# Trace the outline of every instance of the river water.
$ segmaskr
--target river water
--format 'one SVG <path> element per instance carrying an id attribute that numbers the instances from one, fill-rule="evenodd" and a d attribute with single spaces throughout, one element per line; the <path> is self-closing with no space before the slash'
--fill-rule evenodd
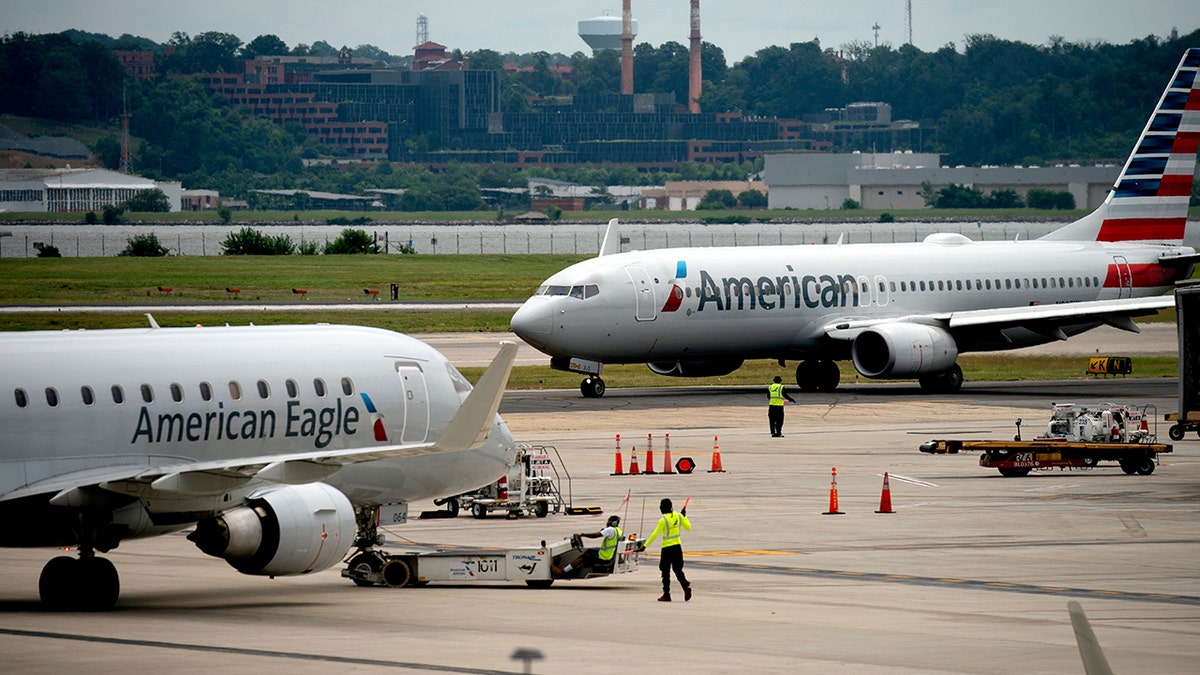
<path id="1" fill-rule="evenodd" d="M 669 223 L 626 223 L 621 225 L 622 251 L 694 246 L 743 246 L 789 244 L 833 244 L 842 236 L 844 243 L 882 243 L 919 241 L 933 232 L 956 232 L 975 240 L 1002 240 L 1038 238 L 1063 224 L 1056 223 L 1000 222 L 806 223 L 771 223 L 739 224 Z M 353 227 L 372 233 L 389 252 L 397 252 L 400 245 L 409 245 L 421 254 L 595 254 L 601 246 L 604 224 L 424 224 L 381 223 Z M 133 236 L 152 231 L 173 254 L 191 256 L 220 255 L 224 239 L 247 224 L 186 224 L 98 225 L 60 224 L 0 224 L 0 249 L 0 258 L 37 257 L 37 243 L 56 246 L 63 257 L 91 257 L 116 256 Z M 337 238 L 345 226 L 290 224 L 249 225 L 270 236 L 285 234 L 295 242 L 315 241 L 321 244 Z"/>

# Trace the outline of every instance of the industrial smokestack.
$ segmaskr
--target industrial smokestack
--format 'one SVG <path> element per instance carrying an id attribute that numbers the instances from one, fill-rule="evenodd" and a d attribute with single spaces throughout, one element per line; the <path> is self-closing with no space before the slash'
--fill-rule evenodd
<path id="1" fill-rule="evenodd" d="M 628 96 L 633 94 L 633 61 L 632 46 L 633 38 L 632 29 L 631 0 L 623 0 L 623 25 L 621 39 L 621 93 Z"/>
<path id="2" fill-rule="evenodd" d="M 702 78 L 701 65 L 701 45 L 699 0 L 691 0 L 689 66 L 689 92 L 688 109 L 690 113 L 700 113 L 700 102 Z"/>

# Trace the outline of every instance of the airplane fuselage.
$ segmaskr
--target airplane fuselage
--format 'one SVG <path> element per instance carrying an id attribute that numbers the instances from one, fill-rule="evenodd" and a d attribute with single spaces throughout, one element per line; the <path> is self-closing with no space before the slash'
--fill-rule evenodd
<path id="1" fill-rule="evenodd" d="M 1180 271 L 1162 267 L 1157 259 L 1170 251 L 1192 253 L 1192 248 L 1082 242 L 974 242 L 954 234 L 934 236 L 922 243 L 669 249 L 618 254 L 584 261 L 551 276 L 513 318 L 513 327 L 522 338 L 554 357 L 577 357 L 612 363 L 654 362 L 735 355 L 739 358 L 794 358 L 847 348 L 826 338 L 831 326 L 846 321 L 899 320 L 910 316 L 1160 295 L 1169 290 Z M 1035 332 L 1015 327 L 959 339 L 959 352 L 1018 347 L 1053 339 Z"/>
<path id="2" fill-rule="evenodd" d="M 77 481 L 90 470 L 108 473 L 125 466 L 129 473 L 182 463 L 428 442 L 444 428 L 472 387 L 438 351 L 416 340 L 390 331 L 345 326 L 251 327 L 172 328 L 0 334 L 0 426 L 4 439 L 4 455 L 0 462 L 0 495 L 39 485 L 54 485 L 57 476 L 69 474 Z M 382 504 L 456 495 L 492 481 L 515 461 L 515 444 L 498 416 L 488 441 L 477 450 L 386 459 L 347 465 L 323 480 L 357 504 Z M 170 523 L 172 509 L 187 515 L 180 522 L 227 508 L 229 502 L 270 484 L 257 479 L 228 492 L 200 496 L 188 501 L 155 497 L 154 490 L 136 480 L 105 485 L 107 490 L 139 498 L 151 517 Z M 129 535 L 156 533 L 150 526 Z M 5 545 L 23 545 L 4 537 Z"/>

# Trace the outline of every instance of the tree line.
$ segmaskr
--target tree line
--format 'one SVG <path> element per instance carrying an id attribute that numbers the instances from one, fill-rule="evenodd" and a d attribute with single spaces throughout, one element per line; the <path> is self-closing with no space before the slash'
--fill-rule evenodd
<path id="1" fill-rule="evenodd" d="M 813 41 L 766 47 L 730 66 L 719 47 L 703 42 L 704 85 L 701 108 L 760 117 L 800 118 L 855 101 L 890 102 L 894 118 L 919 120 L 937 127 L 932 146 L 950 165 L 1033 164 L 1075 160 L 1121 160 L 1126 154 L 1184 49 L 1200 40 L 1198 29 L 1186 35 L 1150 36 L 1124 44 L 1074 43 L 1052 37 L 1046 45 L 1032 45 L 979 34 L 928 53 L 914 47 L 851 43 L 834 50 Z M 0 38 L 0 113 L 72 121 L 116 122 L 123 108 L 133 112 L 131 128 L 138 141 L 133 162 L 139 174 L 182 181 L 185 187 L 217 189 L 230 196 L 249 197 L 251 187 L 356 192 L 365 187 L 407 189 L 401 208 L 423 210 L 485 208 L 477 188 L 524 186 L 530 175 L 546 175 L 595 185 L 658 183 L 664 177 L 621 167 L 584 167 L 568 170 L 509 170 L 491 167 L 452 167 L 436 179 L 423 170 L 395 167 L 351 170 L 304 166 L 303 158 L 339 157 L 339 149 L 320 144 L 295 123 L 280 127 L 231 105 L 185 74 L 203 72 L 240 72 L 240 60 L 257 55 L 285 53 L 337 53 L 327 42 L 289 47 L 274 35 L 261 35 L 247 43 L 227 33 L 175 34 L 156 56 L 163 79 L 135 84 L 112 55 L 112 48 L 146 49 L 148 41 L 126 35 L 118 39 L 74 31 L 51 35 L 10 34 Z M 529 70 L 504 74 L 504 63 L 518 56 L 482 49 L 466 54 L 473 67 L 502 71 L 502 108 L 514 112 L 561 104 L 562 96 L 618 94 L 621 67 L 616 52 L 519 55 Z M 657 47 L 646 43 L 635 45 L 635 90 L 643 92 L 674 92 L 681 102 L 687 93 L 687 48 L 669 41 Z M 761 165 L 682 168 L 670 178 L 742 179 Z M 110 167 L 119 161 L 120 144 L 115 134 L 97 140 L 92 149 Z M 378 48 L 362 44 L 354 54 L 387 61 L 395 59 Z M 551 65 L 571 64 L 570 76 L 560 75 Z"/>

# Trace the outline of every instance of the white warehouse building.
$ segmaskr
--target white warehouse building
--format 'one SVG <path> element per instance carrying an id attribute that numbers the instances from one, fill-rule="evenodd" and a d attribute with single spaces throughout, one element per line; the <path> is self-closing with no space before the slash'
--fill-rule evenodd
<path id="1" fill-rule="evenodd" d="M 138 176 L 129 175 L 105 169 L 6 169 L 0 170 L 0 211 L 13 212 L 99 212 L 107 205 L 119 205 L 143 190 L 160 189 L 167 197 L 173 213 L 181 210 L 182 186 L 177 182 L 158 182 Z"/>
<path id="2" fill-rule="evenodd" d="M 764 181 L 769 187 L 769 208 L 824 209 L 840 209 L 845 199 L 852 199 L 866 209 L 925 209 L 921 185 L 927 181 L 935 191 L 956 184 L 975 188 L 985 194 L 1011 188 L 1024 199 L 1030 189 L 1071 192 L 1078 208 L 1093 209 L 1101 204 L 1115 181 L 1121 167 L 1117 165 L 1030 167 L 942 167 L 938 153 L 863 153 L 841 154 L 815 153 L 781 153 L 765 155 Z"/>

